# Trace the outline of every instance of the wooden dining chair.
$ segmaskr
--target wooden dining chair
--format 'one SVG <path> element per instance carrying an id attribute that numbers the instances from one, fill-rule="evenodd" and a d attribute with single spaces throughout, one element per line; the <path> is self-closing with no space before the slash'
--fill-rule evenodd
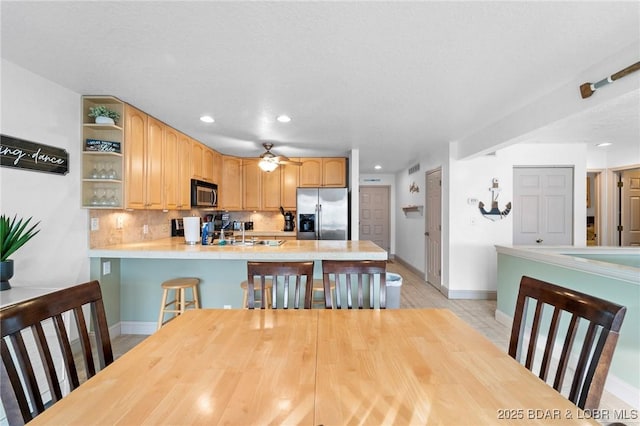
<path id="1" fill-rule="evenodd" d="M 112 363 L 113 356 L 108 328 L 99 282 L 96 280 L 61 290 L 15 304 L 0 310 L 2 374 L 2 391 L 1 398 L 10 425 L 26 423 L 63 397 L 61 379 L 66 380 L 71 391 L 80 385 L 79 372 L 84 372 L 87 379 L 95 375 L 96 371 L 93 352 L 95 351 L 100 369 Z M 84 370 L 79 370 L 71 347 L 76 343 L 70 341 L 69 330 L 65 324 L 66 312 L 72 312 L 78 332 L 81 353 L 75 355 L 83 360 Z M 58 362 L 53 359 L 59 353 L 62 359 L 65 377 L 59 376 L 55 368 Z M 91 316 L 92 333 L 88 330 L 88 325 L 83 309 L 86 305 L 90 308 Z M 42 380 L 38 381 L 35 372 L 42 370 L 46 379 L 47 389 L 41 389 Z M 42 394 L 50 394 L 51 401 L 43 400 Z M 92 347 L 90 334 L 95 334 L 94 350 Z M 31 340 L 35 342 L 35 348 L 29 349 Z"/>
<path id="2" fill-rule="evenodd" d="M 520 283 L 509 347 L 509 355 L 521 362 L 521 352 L 526 340 L 528 344 L 524 366 L 536 374 L 546 383 L 552 361 L 557 365 L 552 387 L 562 394 L 563 381 L 568 371 L 575 369 L 568 394 L 568 399 L 582 409 L 598 409 L 609 368 L 617 342 L 620 330 L 626 311 L 626 307 L 580 292 L 523 275 Z M 539 337 L 542 337 L 544 346 L 543 357 L 538 367 L 534 362 Z M 575 342 L 576 337 L 584 334 L 579 354 L 572 355 L 572 348 L 581 344 Z M 547 305 L 553 309 L 552 315 L 543 316 L 544 309 Z M 532 321 L 527 323 L 527 313 L 533 313 Z M 563 347 L 555 349 L 558 334 L 562 335 L 557 343 Z M 561 321 L 561 317 L 568 317 L 568 325 L 566 319 Z M 529 307 L 531 301 L 534 305 Z"/>
<path id="3" fill-rule="evenodd" d="M 363 260 L 347 261 L 323 260 L 322 265 L 323 280 L 325 292 L 325 307 L 329 309 L 333 308 L 331 293 L 331 286 L 335 285 L 335 297 L 336 301 L 335 305 L 337 309 L 341 309 L 342 305 L 341 300 L 341 295 L 343 292 L 343 286 L 346 287 L 347 309 L 353 308 L 352 299 L 352 279 L 355 279 L 357 286 L 357 307 L 360 309 L 364 308 L 364 276 L 368 277 L 369 295 L 369 308 L 374 308 L 374 289 L 376 278 L 379 280 L 379 305 L 380 309 L 386 309 L 386 261 L 382 260 Z"/>
<path id="4" fill-rule="evenodd" d="M 247 291 L 248 293 L 247 304 L 248 309 L 254 309 L 255 305 L 255 293 L 256 289 L 260 290 L 260 308 L 264 310 L 267 305 L 266 294 L 267 283 L 272 283 L 272 288 L 271 307 L 275 309 L 281 308 L 277 296 L 278 283 L 282 283 L 283 289 L 283 296 L 282 309 L 288 309 L 289 297 L 289 288 L 292 283 L 294 286 L 294 308 L 299 309 L 300 305 L 301 291 L 304 291 L 304 301 L 303 305 L 304 309 L 311 309 L 312 296 L 313 292 L 313 271 L 314 261 L 306 262 L 247 262 L 247 269 L 248 274 L 247 285 Z"/>

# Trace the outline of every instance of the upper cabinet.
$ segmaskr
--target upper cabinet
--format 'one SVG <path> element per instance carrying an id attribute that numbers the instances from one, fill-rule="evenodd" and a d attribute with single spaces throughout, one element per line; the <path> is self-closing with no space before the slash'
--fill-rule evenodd
<path id="1" fill-rule="evenodd" d="M 299 185 L 300 166 L 290 164 L 281 166 L 276 170 L 281 169 L 281 204 L 284 209 L 289 210 L 296 210 L 297 206 L 297 188 Z M 299 159 L 294 158 L 293 161 L 299 161 Z"/>
<path id="2" fill-rule="evenodd" d="M 322 158 L 302 158 L 299 160 L 303 163 L 299 168 L 299 187 L 318 187 L 322 186 Z"/>
<path id="3" fill-rule="evenodd" d="M 347 187 L 347 178 L 346 158 L 342 157 L 338 157 L 334 158 L 322 158 L 322 186 L 327 187 Z"/>
<path id="4" fill-rule="evenodd" d="M 123 124 L 124 114 L 124 103 L 116 98 L 108 96 L 82 96 L 82 103 L 82 172 L 82 196 L 81 203 L 82 207 L 95 208 L 122 208 L 124 195 L 123 178 L 123 155 L 126 148 Z M 88 116 L 91 107 L 96 107 L 102 105 L 120 114 L 120 119 L 114 123 L 96 124 L 94 118 Z"/>
<path id="5" fill-rule="evenodd" d="M 191 140 L 191 175 L 194 179 L 203 180 L 203 167 L 204 145 L 195 140 Z"/>
<path id="6" fill-rule="evenodd" d="M 214 150 L 213 153 L 213 178 L 212 182 L 218 185 L 220 185 L 220 183 L 222 179 L 222 154 Z"/>
<path id="7" fill-rule="evenodd" d="M 202 160 L 203 180 L 214 183 L 214 151 L 208 147 L 204 147 Z"/>
<path id="8" fill-rule="evenodd" d="M 296 210 L 296 188 L 301 187 L 347 187 L 347 158 L 311 158 L 291 159 L 302 162 L 302 166 L 282 165 L 272 172 L 264 172 L 258 166 L 259 158 L 243 158 L 223 155 L 136 108 L 110 96 L 82 96 L 82 206 L 87 208 L 181 210 L 191 209 L 191 178 L 216 183 L 219 188 L 218 208 L 222 210 L 247 210 L 278 211 L 280 207 L 289 210 Z M 93 118 L 88 116 L 92 107 L 104 106 L 120 116 L 115 123 L 95 123 Z"/>
<path id="9" fill-rule="evenodd" d="M 347 174 L 346 167 L 346 158 L 342 157 L 331 157 L 327 158 L 301 158 L 302 165 L 300 166 L 299 183 L 299 187 L 346 187 L 346 178 Z"/>
<path id="10" fill-rule="evenodd" d="M 279 211 L 280 206 L 282 206 L 282 199 L 281 195 L 282 191 L 282 177 L 283 165 L 270 172 L 265 172 L 260 170 L 261 184 L 261 209 L 264 211 Z"/>
<path id="11" fill-rule="evenodd" d="M 237 157 L 227 156 L 222 155 L 222 177 L 220 183 L 218 183 L 219 195 L 219 199 L 218 208 L 225 210 L 242 210 L 242 200 L 243 181 L 242 170 L 242 159 Z"/>
<path id="12" fill-rule="evenodd" d="M 261 198 L 262 192 L 262 171 L 258 166 L 259 159 L 254 158 L 250 159 L 246 158 L 242 160 L 242 167 L 243 197 L 242 206 L 244 210 L 262 210 L 262 202 Z"/>
<path id="13" fill-rule="evenodd" d="M 164 209 L 164 177 L 163 170 L 164 164 L 163 160 L 165 125 L 161 122 L 147 115 L 141 111 L 129 105 L 125 105 L 125 139 L 129 148 L 125 156 L 126 172 L 125 207 L 133 209 Z"/>

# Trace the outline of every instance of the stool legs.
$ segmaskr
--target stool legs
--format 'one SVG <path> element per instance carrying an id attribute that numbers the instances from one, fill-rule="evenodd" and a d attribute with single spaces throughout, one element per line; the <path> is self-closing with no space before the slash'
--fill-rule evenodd
<path id="1" fill-rule="evenodd" d="M 200 299 L 199 301 L 197 286 L 199 279 L 195 278 L 181 278 L 167 281 L 162 284 L 163 292 L 159 318 L 158 321 L 158 329 L 164 324 L 179 315 L 183 314 L 187 308 L 192 307 L 198 309 L 200 308 Z M 191 288 L 191 299 L 187 299 L 186 289 Z M 165 322 L 165 314 L 171 314 L 174 315 Z M 169 295 L 169 291 L 173 291 L 173 299 L 168 301 Z"/>

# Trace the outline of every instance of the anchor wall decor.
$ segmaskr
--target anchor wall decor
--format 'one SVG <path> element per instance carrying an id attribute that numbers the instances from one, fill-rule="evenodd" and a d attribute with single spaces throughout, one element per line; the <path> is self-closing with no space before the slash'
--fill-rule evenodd
<path id="1" fill-rule="evenodd" d="M 494 221 L 502 219 L 508 215 L 512 207 L 511 202 L 507 203 L 504 210 L 499 210 L 497 201 L 500 191 L 499 186 L 499 182 L 497 178 L 493 178 L 492 183 L 492 187 L 488 189 L 492 192 L 492 201 L 491 210 L 487 211 L 484 207 L 485 206 L 483 202 L 479 202 L 479 209 L 483 216 L 488 219 Z"/>

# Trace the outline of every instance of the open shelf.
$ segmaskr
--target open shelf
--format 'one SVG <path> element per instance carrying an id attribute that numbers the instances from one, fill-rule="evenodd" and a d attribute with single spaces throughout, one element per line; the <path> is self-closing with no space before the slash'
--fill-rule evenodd
<path id="1" fill-rule="evenodd" d="M 407 213 L 413 212 L 416 212 L 422 215 L 423 209 L 423 205 L 410 205 L 406 206 L 403 206 L 401 207 L 406 217 Z"/>

